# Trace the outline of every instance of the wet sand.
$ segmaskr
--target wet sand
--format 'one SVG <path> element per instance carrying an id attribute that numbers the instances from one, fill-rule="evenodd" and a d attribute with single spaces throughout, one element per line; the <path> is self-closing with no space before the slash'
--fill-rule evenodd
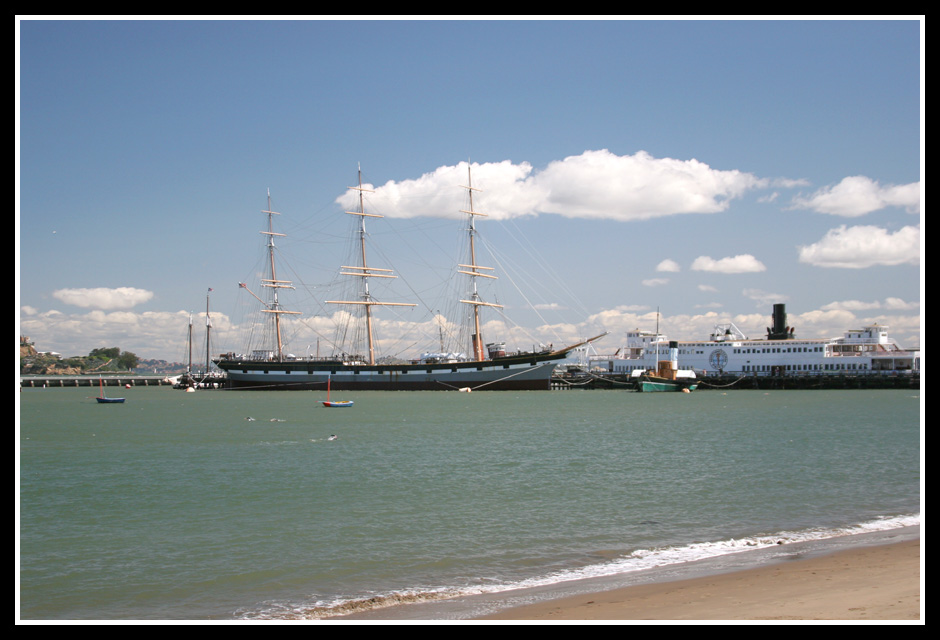
<path id="1" fill-rule="evenodd" d="M 921 567 L 920 540 L 860 547 L 820 556 L 788 560 L 770 565 L 717 575 L 627 587 L 610 591 L 568 597 L 509 609 L 479 619 L 488 620 L 573 621 L 616 620 L 850 620 L 854 621 L 921 620 Z"/>

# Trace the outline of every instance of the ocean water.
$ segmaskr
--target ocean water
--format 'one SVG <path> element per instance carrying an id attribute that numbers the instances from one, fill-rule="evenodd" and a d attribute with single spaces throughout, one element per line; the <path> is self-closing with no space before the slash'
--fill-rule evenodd
<path id="1" fill-rule="evenodd" d="M 123 390 L 123 405 L 97 405 L 93 389 L 23 389 L 19 394 L 19 615 L 22 620 L 210 620 L 322 618 L 404 602 L 449 600 L 525 587 L 546 588 L 578 578 L 624 575 L 752 549 L 919 524 L 920 515 L 920 399 L 917 391 L 700 391 L 690 394 L 643 394 L 621 391 L 487 392 L 357 392 L 340 394 L 356 403 L 351 409 L 323 409 L 318 392 L 202 391 L 194 393 L 153 387 Z M 430 616 L 459 617 L 481 613 L 471 608 L 440 609 Z M 396 606 L 397 616 L 406 618 L 421 605 Z"/>

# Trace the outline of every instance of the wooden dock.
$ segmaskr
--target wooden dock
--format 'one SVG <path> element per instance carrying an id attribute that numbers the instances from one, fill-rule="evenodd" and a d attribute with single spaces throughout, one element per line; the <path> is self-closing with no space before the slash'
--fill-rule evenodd
<path id="1" fill-rule="evenodd" d="M 803 375 L 761 376 L 734 374 L 700 377 L 697 391 L 746 389 L 769 390 L 798 389 L 909 389 L 916 390 L 920 388 L 920 372 L 895 373 L 894 372 L 846 375 Z M 554 390 L 615 390 L 636 391 L 636 383 L 629 376 L 622 374 L 590 373 L 556 375 L 552 378 L 550 388 Z M 20 388 L 99 387 L 99 376 L 37 376 L 20 376 Z M 172 386 L 173 382 L 167 376 L 127 374 L 100 376 L 101 383 L 107 387 L 142 386 Z"/>
<path id="2" fill-rule="evenodd" d="M 125 374 L 121 375 L 96 376 L 66 375 L 55 376 L 29 375 L 20 377 L 21 388 L 89 387 L 96 387 L 100 384 L 107 387 L 142 386 L 172 386 L 172 382 L 166 376 L 158 375 L 147 375 Z"/>
<path id="3" fill-rule="evenodd" d="M 805 389 L 920 389 L 920 372 L 897 372 L 869 373 L 862 374 L 830 375 L 809 374 L 793 375 L 769 375 L 761 376 L 741 374 L 729 374 L 699 377 L 696 391 L 749 389 L 764 390 Z M 622 374 L 592 373 L 555 375 L 551 381 L 551 390 L 636 390 L 636 383 L 629 376 Z"/>

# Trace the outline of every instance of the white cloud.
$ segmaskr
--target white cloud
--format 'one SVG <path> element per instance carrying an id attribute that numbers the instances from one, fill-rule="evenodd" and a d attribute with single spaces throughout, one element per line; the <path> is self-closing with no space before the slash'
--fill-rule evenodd
<path id="1" fill-rule="evenodd" d="M 793 188 L 805 186 L 809 186 L 810 182 L 805 179 L 776 178 L 769 182 L 772 186 L 782 188 Z M 775 193 L 773 197 L 777 197 Z"/>
<path id="2" fill-rule="evenodd" d="M 62 289 L 55 291 L 52 295 L 57 299 L 68 304 L 85 308 L 90 308 L 106 310 L 119 309 L 128 309 L 150 300 L 153 296 L 152 291 L 128 287 L 121 287 L 117 288 L 94 288 Z"/>
<path id="3" fill-rule="evenodd" d="M 889 297 L 884 301 L 883 308 L 890 310 L 905 311 L 919 309 L 920 305 L 920 301 L 914 302 L 907 302 L 899 298 Z"/>
<path id="4" fill-rule="evenodd" d="M 805 338 L 826 338 L 842 336 L 845 331 L 875 322 L 891 328 L 890 335 L 906 346 L 916 345 L 920 324 L 920 318 L 917 312 L 904 315 L 876 315 L 858 316 L 851 311 L 842 309 L 812 310 L 801 313 L 788 312 L 788 325 L 795 327 L 797 337 Z M 672 339 L 685 340 L 701 340 L 710 335 L 716 325 L 732 322 L 751 338 L 761 338 L 771 322 L 771 308 L 762 313 L 734 314 L 723 312 L 708 311 L 698 314 L 662 314 L 658 319 L 660 330 Z M 602 353 L 611 353 L 624 342 L 626 332 L 638 328 L 652 330 L 658 325 L 655 311 L 643 314 L 625 309 L 610 309 L 591 316 L 590 321 L 606 328 L 612 334 L 599 343 L 598 350 Z"/>
<path id="5" fill-rule="evenodd" d="M 746 254 L 731 257 L 727 257 L 716 260 L 708 256 L 701 256 L 695 259 L 691 267 L 693 270 L 729 274 L 762 272 L 767 269 L 764 265 L 752 255 Z"/>
<path id="6" fill-rule="evenodd" d="M 606 150 L 588 152 L 551 163 L 535 179 L 549 199 L 541 204 L 544 211 L 578 218 L 611 218 L 621 220 L 640 220 L 681 213 L 712 213 L 725 210 L 731 200 L 762 184 L 754 175 L 738 171 L 720 171 L 696 160 L 658 159 L 642 151 L 630 156 L 617 156 Z"/>
<path id="7" fill-rule="evenodd" d="M 793 198 L 795 207 L 814 210 L 818 212 L 847 217 L 857 217 L 882 208 L 894 206 L 901 207 L 912 213 L 920 213 L 920 182 L 903 185 L 891 185 L 883 186 L 866 176 L 851 176 L 843 179 L 839 184 L 822 188 L 809 196 Z"/>
<path id="8" fill-rule="evenodd" d="M 119 311 L 107 312 L 96 310 L 83 313 L 68 314 L 55 310 L 30 314 L 21 308 L 20 331 L 25 335 L 29 335 L 40 350 L 53 350 L 68 356 L 85 355 L 95 348 L 115 346 L 144 358 L 154 358 L 183 361 L 186 351 L 186 330 L 189 320 L 189 312 L 145 312 Z M 225 315 L 212 313 L 214 335 L 227 342 L 231 326 Z"/>
<path id="9" fill-rule="evenodd" d="M 820 241 L 810 245 L 799 247 L 799 258 L 800 262 L 822 267 L 863 268 L 879 265 L 892 266 L 906 264 L 917 265 L 920 261 L 920 231 L 918 226 L 907 226 L 892 234 L 884 228 L 872 226 L 847 227 L 844 225 L 829 231 Z"/>
<path id="10" fill-rule="evenodd" d="M 679 272 L 680 268 L 679 264 L 673 260 L 669 259 L 665 259 L 658 264 L 656 268 L 657 271 L 666 272 Z"/>
<path id="11" fill-rule="evenodd" d="M 735 170 L 717 170 L 700 161 L 653 157 L 642 151 L 630 156 L 618 156 L 606 150 L 587 152 L 550 163 L 544 170 L 536 172 L 528 163 L 514 164 L 508 161 L 472 165 L 473 186 L 484 190 L 474 195 L 474 210 L 501 219 L 551 213 L 573 218 L 611 219 L 625 221 L 640 220 L 685 213 L 713 213 L 725 210 L 731 201 L 767 183 L 751 174 Z M 375 191 L 367 197 L 374 211 L 387 216 L 407 218 L 420 216 L 455 217 L 466 207 L 466 190 L 459 189 L 468 182 L 468 163 L 441 167 L 416 179 L 397 182 L 391 181 L 381 186 L 363 185 Z M 357 206 L 357 193 L 351 191 L 336 200 L 348 210 Z"/>
<path id="12" fill-rule="evenodd" d="M 898 298 L 888 298 L 883 301 L 864 301 L 854 300 L 836 301 L 823 306 L 822 311 L 837 310 L 843 310 L 855 312 L 860 311 L 882 310 L 883 309 L 894 311 L 911 311 L 919 308 L 920 302 L 907 302 Z"/>
<path id="13" fill-rule="evenodd" d="M 642 281 L 642 285 L 651 287 L 667 285 L 670 279 L 664 278 L 650 278 Z"/>
<path id="14" fill-rule="evenodd" d="M 485 189 L 483 193 L 474 192 L 474 210 L 497 219 L 538 214 L 538 203 L 545 198 L 529 178 L 533 168 L 527 163 L 515 165 L 508 161 L 496 163 L 472 164 L 472 176 L 468 175 L 468 163 L 441 167 L 416 179 L 404 180 L 400 182 L 390 181 L 378 187 L 366 183 L 362 186 L 374 192 L 366 196 L 372 212 L 395 218 L 433 217 L 460 218 L 460 209 L 467 209 L 467 190 L 462 188 L 472 178 L 472 187 Z M 358 191 L 349 191 L 336 201 L 348 210 L 358 208 Z"/>
<path id="15" fill-rule="evenodd" d="M 768 292 L 758 289 L 745 289 L 742 293 L 743 296 L 758 303 L 763 308 L 771 308 L 773 304 L 785 302 L 788 300 L 788 296 L 776 293 Z"/>
<path id="16" fill-rule="evenodd" d="M 848 300 L 844 301 L 839 301 L 830 303 L 821 307 L 821 310 L 826 311 L 834 310 L 859 311 L 866 311 L 874 309 L 879 309 L 881 306 L 878 301 L 870 302 L 865 302 L 857 300 Z"/>

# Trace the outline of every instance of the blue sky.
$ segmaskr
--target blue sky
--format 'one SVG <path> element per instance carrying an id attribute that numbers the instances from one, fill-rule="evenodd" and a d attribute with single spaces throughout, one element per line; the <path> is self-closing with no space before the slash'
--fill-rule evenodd
<path id="1" fill-rule="evenodd" d="M 490 214 L 477 224 L 501 276 L 491 294 L 515 325 L 498 316 L 487 324 L 485 338 L 524 347 L 536 341 L 557 344 L 609 331 L 596 349 L 613 352 L 628 329 L 660 327 L 673 338 L 703 339 L 716 323 L 731 321 L 754 338 L 764 334 L 774 302 L 783 302 L 800 337 L 829 337 L 871 322 L 885 323 L 904 345 L 920 345 L 923 166 L 923 19 L 916 16 L 889 20 L 182 20 L 50 20 L 21 17 L 18 26 L 18 329 L 42 349 L 80 356 L 97 347 L 118 346 L 142 357 L 184 360 L 187 317 L 204 312 L 209 288 L 216 350 L 242 350 L 252 301 L 238 285 L 259 277 L 268 189 L 277 216 L 278 249 L 297 288 L 280 300 L 305 314 L 289 334 L 289 350 L 308 354 L 318 339 L 326 346 L 338 309 L 328 307 L 348 245 L 350 191 L 361 165 L 364 183 L 373 187 L 365 207 L 386 217 L 369 223 L 371 256 L 401 276 L 381 292 L 383 299 L 416 302 L 415 309 L 379 314 L 380 336 L 389 353 L 406 357 L 435 346 L 434 327 L 457 320 L 435 297 L 454 273 L 468 162 L 472 165 L 476 209 Z M 431 338 L 411 338 L 416 327 Z"/>

